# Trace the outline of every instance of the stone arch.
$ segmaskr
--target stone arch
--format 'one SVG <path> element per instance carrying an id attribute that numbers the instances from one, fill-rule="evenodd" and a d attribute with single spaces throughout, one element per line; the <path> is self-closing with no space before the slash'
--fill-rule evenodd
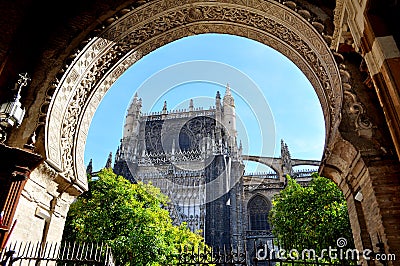
<path id="1" fill-rule="evenodd" d="M 49 106 L 41 116 L 45 116 L 45 149 L 47 162 L 63 174 L 66 179 L 71 180 L 81 188 L 86 189 L 86 175 L 83 160 L 86 138 L 92 117 L 103 96 L 117 78 L 129 67 L 145 55 L 161 46 L 189 35 L 207 33 L 226 33 L 249 38 L 265 44 L 285 55 L 301 69 L 313 86 L 319 98 L 325 118 L 326 138 L 326 147 L 332 146 L 340 120 L 340 111 L 342 103 L 342 88 L 339 71 L 333 56 L 322 34 L 323 25 L 310 19 L 309 13 L 296 12 L 296 8 L 273 0 L 265 1 L 261 0 L 242 2 L 232 0 L 224 1 L 200 2 L 166 0 L 168 1 L 152 1 L 137 8 L 124 10 L 123 16 L 110 18 L 109 25 L 98 30 L 82 49 L 71 56 L 72 60 L 62 71 L 47 92 L 48 96 L 42 106 Z"/>
<path id="2" fill-rule="evenodd" d="M 275 160 L 273 160 L 277 158 L 269 158 L 272 160 L 265 161 L 267 160 L 262 160 L 262 158 L 261 157 L 253 156 L 247 156 L 245 159 L 245 160 L 258 163 L 264 165 L 268 167 L 279 176 L 281 175 L 280 164 L 281 166 L 280 162 L 275 162 Z"/>

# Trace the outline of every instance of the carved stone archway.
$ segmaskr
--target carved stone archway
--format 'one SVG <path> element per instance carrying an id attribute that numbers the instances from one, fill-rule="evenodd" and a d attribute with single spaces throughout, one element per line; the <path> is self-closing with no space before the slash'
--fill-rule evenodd
<path id="1" fill-rule="evenodd" d="M 189 35 L 208 33 L 221 33 L 241 36 L 258 41 L 269 46 L 285 55 L 301 69 L 313 86 L 319 98 L 325 118 L 326 138 L 326 148 L 332 147 L 340 120 L 340 114 L 343 94 L 339 71 L 334 58 L 322 34 L 323 26 L 312 19 L 309 13 L 296 11 L 276 1 L 237 1 L 233 0 L 208 2 L 204 1 L 183 1 L 167 0 L 165 1 L 153 1 L 131 10 L 125 10 L 123 16 L 110 19 L 110 24 L 98 30 L 95 36 L 89 40 L 85 47 L 72 56 L 73 60 L 63 71 L 52 87 L 48 89 L 49 100 L 41 105 L 49 107 L 44 114 L 47 118 L 45 128 L 45 146 L 47 162 L 63 174 L 66 179 L 71 180 L 84 190 L 87 186 L 84 163 L 84 148 L 91 120 L 102 98 L 113 83 L 122 73 L 146 54 L 168 43 Z"/>
<path id="2" fill-rule="evenodd" d="M 264 43 L 288 57 L 301 69 L 310 81 L 319 97 L 325 118 L 326 135 L 325 152 L 322 162 L 321 174 L 334 180 L 345 194 L 356 246 L 360 250 L 367 248 L 379 252 L 382 247 L 387 254 L 400 254 L 399 200 L 400 186 L 400 137 L 399 84 L 399 33 L 395 26 L 399 7 L 398 1 L 358 0 L 291 1 L 275 0 L 183 0 L 104 0 L 82 1 L 59 1 L 67 8 L 59 13 L 59 7 L 53 7 L 54 12 L 47 12 L 48 3 L 22 0 L 16 4 L 9 1 L 3 4 L 0 13 L 8 19 L 0 21 L 2 36 L 0 43 L 0 86 L 19 72 L 32 72 L 32 82 L 22 98 L 27 109 L 26 118 L 18 129 L 13 129 L 6 144 L 12 147 L 23 147 L 36 132 L 36 149 L 47 161 L 34 169 L 21 195 L 15 214 L 19 221 L 13 234 L 16 239 L 34 238 L 42 241 L 60 238 L 70 203 L 87 188 L 83 162 L 83 155 L 87 132 L 93 115 L 104 94 L 125 70 L 145 55 L 161 46 L 186 36 L 205 33 L 221 33 L 238 35 Z M 337 52 L 335 59 L 324 39 L 328 41 L 333 33 L 331 48 Z M 12 95 L 12 91 L 2 90 L 2 94 Z M 327 30 L 325 35 L 322 22 L 326 22 Z M 394 261 L 389 261 L 387 265 L 395 265 Z"/>

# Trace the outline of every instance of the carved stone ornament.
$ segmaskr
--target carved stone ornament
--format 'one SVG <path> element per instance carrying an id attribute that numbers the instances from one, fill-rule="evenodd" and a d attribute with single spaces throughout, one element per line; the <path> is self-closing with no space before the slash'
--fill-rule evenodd
<path id="1" fill-rule="evenodd" d="M 278 51 L 287 57 L 299 67 L 307 77 L 315 89 L 322 106 L 326 124 L 326 141 L 329 146 L 339 123 L 342 100 L 342 89 L 338 67 L 328 46 L 320 32 L 305 18 L 295 11 L 276 1 L 255 0 L 251 1 L 228 0 L 207 2 L 188 0 L 166 0 L 162 1 L 152 1 L 131 10 L 119 18 L 115 18 L 111 24 L 98 31 L 97 36 L 91 39 L 81 51 L 74 55 L 74 60 L 66 67 L 64 72 L 49 90 L 49 106 L 46 116 L 46 152 L 47 162 L 63 173 L 66 178 L 73 181 L 83 188 L 87 187 L 84 160 L 84 149 L 90 124 L 95 111 L 106 92 L 124 71 L 145 55 L 166 44 L 186 36 L 204 33 L 223 33 L 246 37 L 260 42 Z"/>

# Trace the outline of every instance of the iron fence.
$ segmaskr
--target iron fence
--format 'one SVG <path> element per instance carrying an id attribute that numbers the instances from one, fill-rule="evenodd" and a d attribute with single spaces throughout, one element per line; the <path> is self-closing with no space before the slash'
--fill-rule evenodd
<path id="1" fill-rule="evenodd" d="M 178 255 L 178 266 L 188 266 L 192 265 L 201 266 L 209 265 L 222 266 L 247 266 L 246 257 L 247 259 L 246 251 L 245 249 L 241 250 L 239 247 L 235 249 L 231 247 L 229 248 L 223 247 L 225 248 L 205 249 L 188 249 L 180 250 L 180 253 Z"/>
<path id="2" fill-rule="evenodd" d="M 326 256 L 321 256 L 321 254 L 313 254 L 309 249 L 304 257 L 302 251 L 296 254 L 282 253 L 283 249 L 278 240 L 270 234 L 263 234 L 256 236 L 252 233 L 241 247 L 218 248 L 201 250 L 191 249 L 181 250 L 177 257 L 179 266 L 203 266 L 207 265 L 212 266 L 301 266 L 323 266 L 327 265 L 336 266 L 360 266 L 358 258 L 348 258 L 337 256 L 337 258 Z"/>
<path id="3" fill-rule="evenodd" d="M 298 250 L 295 248 L 284 248 L 276 237 L 272 236 L 273 235 L 268 236 L 263 235 L 258 238 L 253 236 L 247 239 L 248 262 L 248 266 L 288 266 L 290 265 L 295 266 L 299 265 L 310 266 L 323 266 L 327 265 L 338 266 L 360 266 L 359 261 L 360 254 L 358 252 L 354 253 L 343 249 L 335 248 L 328 252 L 328 249 L 319 253 L 315 250 L 311 248 L 309 249 Z M 352 251 L 356 249 L 348 249 Z M 330 252 L 335 250 L 337 252 Z"/>
<path id="4" fill-rule="evenodd" d="M 357 260 L 353 260 L 322 258 L 317 256 L 304 258 L 292 258 L 289 256 L 283 257 L 278 253 L 281 249 L 279 242 L 272 236 L 264 235 L 257 239 L 253 236 L 246 241 L 242 246 L 232 247 L 198 249 L 188 248 L 180 250 L 173 265 L 184 266 L 262 266 L 287 266 L 291 265 L 295 266 L 299 265 L 316 266 L 330 265 L 334 266 L 352 266 L 359 265 Z M 72 265 L 103 266 L 116 266 L 112 253 L 111 248 L 104 244 L 67 242 L 57 243 L 50 243 L 16 242 L 10 244 L 0 252 L 0 266 L 21 265 L 55 265 L 74 266 Z"/>
<path id="5" fill-rule="evenodd" d="M 11 243 L 0 252 L 0 266 L 19 265 L 64 265 L 73 266 L 71 265 L 115 266 L 114 260 L 112 255 L 111 248 L 105 244 L 91 243 L 61 242 L 62 243 L 22 242 Z"/>

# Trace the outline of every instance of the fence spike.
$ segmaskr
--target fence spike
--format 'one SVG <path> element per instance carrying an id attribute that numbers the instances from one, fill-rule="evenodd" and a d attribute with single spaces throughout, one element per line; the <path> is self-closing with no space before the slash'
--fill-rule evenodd
<path id="1" fill-rule="evenodd" d="M 109 248 L 107 244 L 106 245 L 106 252 L 104 258 L 104 265 L 107 265 L 108 257 L 108 252 Z"/>
<path id="2" fill-rule="evenodd" d="M 28 255 L 30 246 L 31 245 L 31 241 L 30 241 L 25 245 L 22 255 L 24 256 Z"/>
<path id="3" fill-rule="evenodd" d="M 88 249 L 88 252 L 86 254 L 85 259 L 90 259 L 92 256 L 93 248 L 93 244 L 94 246 L 93 241 L 91 244 L 90 251 L 90 253 Z M 88 256 L 89 254 L 89 258 Z"/>
<path id="4" fill-rule="evenodd" d="M 80 256 L 79 259 L 82 260 L 85 252 L 87 251 L 87 244 L 85 241 L 84 243 L 80 243 L 82 244 L 80 252 Z"/>
<path id="5" fill-rule="evenodd" d="M 71 254 L 67 254 L 67 255 L 71 255 L 70 259 L 72 259 L 74 256 L 76 244 L 76 240 L 75 242 L 74 240 Z M 68 260 L 68 257 L 67 258 Z"/>
<path id="6" fill-rule="evenodd" d="M 43 253 L 42 257 L 46 257 L 46 253 L 48 245 L 48 242 L 46 242 L 45 244 L 44 242 L 44 247 L 42 251 L 42 255 Z"/>
<path id="7" fill-rule="evenodd" d="M 53 253 L 51 256 L 53 259 L 57 259 L 58 256 L 56 256 L 56 252 L 58 247 L 58 243 L 55 243 Z"/>
<path id="8" fill-rule="evenodd" d="M 85 243 L 82 243 L 82 246 L 79 245 L 78 248 L 78 253 L 76 257 L 78 258 L 79 256 L 79 260 L 81 260 L 85 249 Z"/>
<path id="9" fill-rule="evenodd" d="M 89 247 L 89 243 L 84 243 L 83 253 L 81 255 L 81 259 L 85 259 L 86 257 L 87 252 L 88 254 Z"/>
<path id="10" fill-rule="evenodd" d="M 102 248 L 103 250 L 103 242 L 101 242 L 99 254 L 100 254 L 99 256 L 101 256 Z M 98 247 L 95 254 L 95 259 L 97 262 L 98 257 L 97 259 L 98 249 Z"/>
<path id="11" fill-rule="evenodd" d="M 65 242 L 61 250 L 61 246 L 60 249 L 59 257 L 62 261 L 64 258 L 67 246 L 71 245 L 70 244 L 69 240 L 68 242 Z"/>
<path id="12" fill-rule="evenodd" d="M 48 257 L 52 259 L 54 259 L 53 252 L 54 247 L 58 244 L 56 243 L 58 242 L 52 241 L 50 245 L 50 247 L 48 251 Z"/>
<path id="13" fill-rule="evenodd" d="M 71 240 L 68 244 L 68 249 L 67 247 L 66 253 L 63 254 L 66 256 L 63 258 L 68 260 L 71 252 L 71 250 L 73 246 L 73 242 Z"/>
<path id="14" fill-rule="evenodd" d="M 22 248 L 22 246 L 23 242 L 20 242 L 18 250 L 21 250 Z M 16 252 L 18 252 L 16 250 L 18 249 L 13 250 Z M 15 254 L 16 256 L 19 254 Z M 16 243 L 17 243 L 17 242 L 16 241 Z M 26 244 L 26 243 L 25 242 L 25 244 Z"/>
<path id="15" fill-rule="evenodd" d="M 14 246 L 15 247 L 11 248 L 12 244 L 11 242 L 8 250 L 15 250 L 17 245 L 17 241 L 15 243 L 14 241 Z"/>
<path id="16" fill-rule="evenodd" d="M 35 256 L 39 256 L 40 250 L 40 242 L 37 242 L 35 252 L 34 250 L 34 254 Z"/>

